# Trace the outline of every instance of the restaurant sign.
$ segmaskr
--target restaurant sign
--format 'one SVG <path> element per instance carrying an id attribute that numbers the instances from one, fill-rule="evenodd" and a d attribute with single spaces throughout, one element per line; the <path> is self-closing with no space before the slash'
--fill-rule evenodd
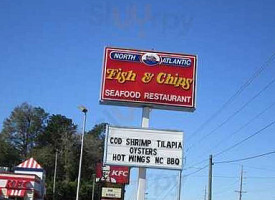
<path id="1" fill-rule="evenodd" d="M 97 163 L 96 168 L 96 182 L 106 182 L 122 184 L 128 184 L 129 182 L 129 177 L 130 173 L 129 171 L 129 167 L 123 166 L 114 166 L 104 165 L 101 163 Z"/>
<path id="2" fill-rule="evenodd" d="M 107 126 L 106 131 L 105 145 L 104 160 L 104 164 L 111 165 L 124 166 L 143 167 L 158 168 L 171 169 L 175 169 L 179 170 L 182 169 L 183 153 L 183 132 L 180 131 L 166 130 L 144 129 L 140 128 L 127 128 L 123 127 Z"/>
<path id="3" fill-rule="evenodd" d="M 196 69 L 197 57 L 193 55 L 152 51 L 137 50 L 106 47 L 104 54 L 104 59 L 102 81 L 102 85 L 100 101 L 103 104 L 134 106 L 140 107 L 147 106 L 154 108 L 176 110 L 195 111 L 196 77 Z"/>
<path id="4" fill-rule="evenodd" d="M 121 198 L 122 196 L 122 189 L 120 188 L 114 188 L 106 187 L 102 187 L 102 195 L 100 196 L 107 198 Z"/>

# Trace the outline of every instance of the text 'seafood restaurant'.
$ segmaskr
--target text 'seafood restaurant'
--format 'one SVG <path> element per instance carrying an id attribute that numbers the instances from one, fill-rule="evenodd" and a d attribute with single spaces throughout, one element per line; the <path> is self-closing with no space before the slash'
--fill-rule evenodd
<path id="1" fill-rule="evenodd" d="M 196 81 L 196 69 L 197 59 L 196 55 L 151 51 L 106 47 L 104 57 L 101 96 L 101 103 L 106 104 L 143 107 L 148 106 L 152 108 L 173 110 L 194 111 L 195 109 Z"/>
<path id="2" fill-rule="evenodd" d="M 105 143 L 103 163 L 104 165 L 118 166 L 139 167 L 138 179 L 137 200 L 144 200 L 146 192 L 146 168 L 157 168 L 175 170 L 182 170 L 183 162 L 183 132 L 178 130 L 162 130 L 149 128 L 150 112 L 153 109 L 176 110 L 194 112 L 196 105 L 196 74 L 197 56 L 188 54 L 131 49 L 118 48 L 114 47 L 105 47 L 104 56 L 100 102 L 102 104 L 135 107 L 142 107 L 142 128 L 128 127 L 120 127 L 109 125 L 106 126 Z M 104 198 L 117 198 L 120 192 L 115 188 L 103 188 L 102 193 Z"/>

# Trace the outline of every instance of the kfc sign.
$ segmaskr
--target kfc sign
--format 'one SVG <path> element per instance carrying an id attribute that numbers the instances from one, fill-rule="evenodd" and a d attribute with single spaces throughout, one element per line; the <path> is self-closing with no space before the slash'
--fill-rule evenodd
<path id="1" fill-rule="evenodd" d="M 101 103 L 106 104 L 137 106 L 139 107 L 146 106 L 163 109 L 193 111 L 195 110 L 196 76 L 196 68 L 197 58 L 195 55 L 191 55 L 175 53 L 170 53 L 151 51 L 146 51 L 127 49 L 113 48 L 107 47 L 105 51 L 103 72 L 101 96 Z"/>
<path id="2" fill-rule="evenodd" d="M 11 189 L 27 189 L 31 187 L 31 183 L 30 181 L 22 180 L 13 180 L 9 179 L 11 180 L 7 180 L 6 188 Z"/>
<path id="3" fill-rule="evenodd" d="M 108 182 L 122 184 L 128 184 L 129 182 L 129 168 L 127 167 L 120 166 L 116 166 L 102 165 L 102 163 L 98 163 L 96 169 L 96 181 L 99 182 Z"/>

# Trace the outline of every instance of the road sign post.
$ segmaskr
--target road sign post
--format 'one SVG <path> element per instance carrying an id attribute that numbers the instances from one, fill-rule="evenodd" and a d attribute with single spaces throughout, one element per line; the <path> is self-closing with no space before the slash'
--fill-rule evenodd
<path id="1" fill-rule="evenodd" d="M 146 185 L 146 168 L 139 167 L 138 178 L 138 185 L 137 196 L 137 200 L 143 200 L 145 199 Z M 149 126 L 149 122 L 150 108 L 148 107 L 144 107 L 142 111 L 142 123 L 141 127 L 144 128 L 148 128 Z"/>
<path id="2" fill-rule="evenodd" d="M 182 156 L 183 132 L 177 131 L 163 131 L 148 129 L 149 125 L 149 117 L 151 109 L 160 109 L 194 112 L 196 104 L 196 86 L 197 56 L 188 54 L 129 49 L 110 47 L 106 47 L 104 53 L 104 58 L 100 99 L 100 104 L 137 107 L 143 107 L 141 130 L 119 127 L 108 127 L 105 140 L 104 163 L 110 165 L 131 166 L 139 168 L 138 177 L 137 200 L 145 200 L 146 186 L 146 167 L 182 170 Z M 180 196 L 181 180 L 179 180 L 179 200 Z M 158 138 L 154 137 L 158 134 Z"/>

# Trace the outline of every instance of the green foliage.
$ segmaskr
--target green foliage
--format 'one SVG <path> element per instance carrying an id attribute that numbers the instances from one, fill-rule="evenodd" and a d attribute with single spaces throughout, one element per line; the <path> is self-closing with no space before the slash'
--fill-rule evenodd
<path id="1" fill-rule="evenodd" d="M 104 147 L 104 141 L 102 138 L 104 130 L 104 124 L 100 124 L 95 126 L 92 130 L 87 133 L 84 138 L 83 165 L 83 174 L 86 174 L 85 179 L 87 180 L 91 180 L 92 176 L 95 172 L 96 163 L 101 162 L 102 162 L 103 153 Z"/>
<path id="2" fill-rule="evenodd" d="M 20 154 L 23 159 L 27 158 L 28 154 L 36 144 L 36 140 L 39 134 L 43 133 L 46 121 L 48 114 L 41 108 L 37 107 L 33 107 L 27 103 L 23 103 L 15 108 L 12 112 L 9 118 L 7 118 L 4 122 L 2 133 L 8 143 L 13 146 L 17 150 L 18 150 Z"/>
<path id="3" fill-rule="evenodd" d="M 59 181 L 60 182 L 56 182 L 56 190 L 55 199 L 58 200 L 65 200 L 63 199 L 70 200 L 74 200 L 76 197 L 76 193 L 77 181 L 73 181 L 69 182 Z M 90 199 L 91 199 L 92 195 L 93 183 L 92 181 L 82 181 L 81 184 L 79 199 L 85 200 Z M 53 196 L 53 182 L 49 182 L 47 186 L 47 198 L 50 199 L 54 199 Z M 98 199 L 99 194 L 100 196 L 100 190 L 99 192 L 98 186 L 95 186 L 95 194 L 94 199 Z"/>
<path id="4" fill-rule="evenodd" d="M 76 133 L 77 126 L 73 124 L 72 120 L 65 117 L 61 115 L 53 115 L 49 117 L 47 126 L 45 129 L 44 134 L 41 134 L 38 138 L 39 144 L 38 148 L 43 152 L 45 145 L 51 153 L 52 151 L 52 155 L 55 155 L 55 152 L 58 152 L 58 158 L 59 156 L 58 162 L 59 166 L 58 171 L 59 178 L 63 178 L 67 181 L 74 180 L 76 177 L 75 168 L 75 164 L 77 157 L 77 142 L 78 144 Z M 54 162 L 50 162 L 53 163 L 49 166 L 52 170 L 54 166 Z M 49 169 L 49 171 L 53 171 L 51 170 Z"/>
<path id="5" fill-rule="evenodd" d="M 49 115 L 41 108 L 34 107 L 24 102 L 23 104 L 15 108 L 12 112 L 9 118 L 4 121 L 4 125 L 0 135 L 0 165 L 11 166 L 17 165 L 23 160 L 31 156 L 35 158 L 42 166 L 46 172 L 46 177 L 47 199 L 53 199 L 53 181 L 55 165 L 55 156 L 57 152 L 57 166 L 56 189 L 56 200 L 65 200 L 75 199 L 76 193 L 78 171 L 81 142 L 81 134 L 77 133 L 77 127 L 72 120 L 62 115 Z M 80 191 L 80 199 L 91 199 L 92 191 L 92 177 L 95 172 L 96 163 L 102 160 L 104 144 L 104 130 L 105 124 L 102 123 L 97 125 L 85 134 L 84 141 L 81 184 Z M 96 189 L 96 198 L 99 193 Z"/>
<path id="6" fill-rule="evenodd" d="M 7 143 L 3 138 L 3 135 L 0 135 L 0 166 L 12 167 L 16 165 L 20 160 L 19 152 L 12 146 Z"/>
<path id="7" fill-rule="evenodd" d="M 103 140 L 105 135 L 104 134 L 106 123 L 103 123 L 95 125 L 93 129 L 87 132 L 88 135 L 94 135 L 94 137 L 98 139 Z"/>
<path id="8" fill-rule="evenodd" d="M 46 179 L 47 181 L 51 181 L 54 174 L 55 157 L 55 153 L 52 147 L 48 146 L 45 146 L 41 147 L 37 147 L 32 150 L 32 157 L 34 157 L 38 162 L 39 163 L 43 166 L 43 168 L 46 172 Z"/>
<path id="9" fill-rule="evenodd" d="M 73 124 L 72 120 L 65 117 L 66 116 L 58 115 L 51 115 L 49 118 L 47 125 L 45 129 L 44 134 L 42 134 L 38 137 L 39 141 L 39 145 L 46 146 L 44 145 L 49 145 L 51 146 L 58 151 L 60 152 L 63 147 L 64 142 L 66 143 L 68 139 L 72 139 L 71 138 L 76 132 L 77 126 Z"/>

